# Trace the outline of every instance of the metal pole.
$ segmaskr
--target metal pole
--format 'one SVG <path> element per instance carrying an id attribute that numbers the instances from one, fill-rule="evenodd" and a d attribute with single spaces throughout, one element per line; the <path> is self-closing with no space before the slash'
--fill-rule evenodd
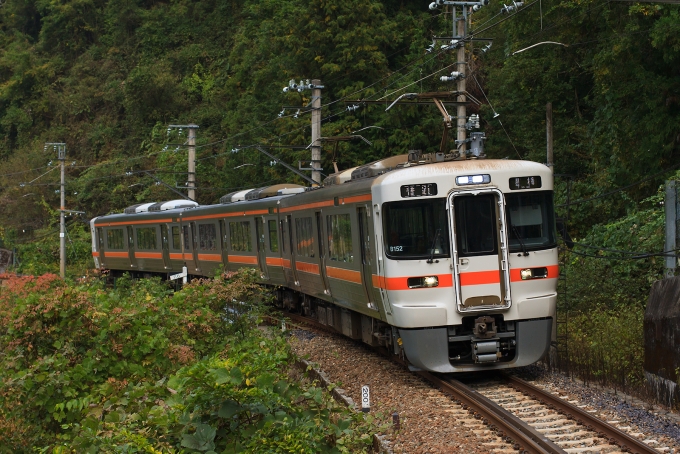
<path id="1" fill-rule="evenodd" d="M 193 123 L 187 126 L 189 130 L 188 135 L 188 195 L 191 200 L 196 200 L 196 187 L 195 183 L 196 179 L 196 157 L 195 153 L 196 135 L 196 129 L 199 127 Z"/>
<path id="2" fill-rule="evenodd" d="M 553 132 L 552 109 L 552 103 L 548 102 L 546 106 L 546 125 L 547 147 L 547 165 L 551 170 L 554 174 L 553 149 Z"/>
<path id="3" fill-rule="evenodd" d="M 321 158 L 321 145 L 319 140 L 321 136 L 321 87 L 321 81 L 318 79 L 314 79 L 311 83 L 315 86 L 312 90 L 312 148 L 311 162 L 312 170 L 312 180 L 319 186 L 321 182 L 321 168 L 320 164 Z"/>
<path id="4" fill-rule="evenodd" d="M 458 149 L 462 158 L 466 160 L 466 152 L 467 146 L 464 142 L 466 138 L 466 105 L 465 107 L 466 97 L 464 94 L 466 90 L 466 79 L 462 77 L 457 81 L 457 90 L 459 94 L 456 100 L 460 103 L 457 109 L 457 143 Z M 465 40 L 466 20 L 465 7 L 461 7 L 461 16 L 456 18 L 456 10 L 454 6 L 454 20 L 458 20 L 457 27 L 457 39 L 461 40 Z M 457 71 L 463 74 L 467 73 L 466 64 L 465 46 L 463 43 L 457 50 Z"/>
<path id="5" fill-rule="evenodd" d="M 63 145 L 63 153 L 61 147 L 59 149 L 59 159 L 61 163 L 61 173 L 60 196 L 60 276 L 63 280 L 65 277 L 66 262 L 65 247 L 65 145 Z"/>
<path id="6" fill-rule="evenodd" d="M 670 251 L 666 253 L 665 266 L 665 278 L 670 278 L 674 276 L 677 262 L 676 250 L 676 230 L 677 226 L 676 219 L 676 201 L 677 197 L 676 184 L 675 180 L 666 181 L 664 206 L 665 210 L 665 240 L 664 251 Z"/>

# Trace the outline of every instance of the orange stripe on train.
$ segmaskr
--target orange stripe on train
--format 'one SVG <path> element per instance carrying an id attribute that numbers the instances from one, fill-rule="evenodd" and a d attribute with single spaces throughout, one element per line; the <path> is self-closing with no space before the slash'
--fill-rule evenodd
<path id="1" fill-rule="evenodd" d="M 327 277 L 337 279 L 354 283 L 360 284 L 362 283 L 361 274 L 359 271 L 350 270 L 328 266 L 326 267 Z"/>
<path id="2" fill-rule="evenodd" d="M 297 270 L 304 272 L 315 274 L 320 274 L 319 266 L 316 264 L 307 263 L 303 262 L 296 262 L 295 266 Z"/>
<path id="3" fill-rule="evenodd" d="M 255 256 L 247 256 L 229 255 L 227 260 L 231 263 L 252 264 L 257 264 L 257 257 Z"/>

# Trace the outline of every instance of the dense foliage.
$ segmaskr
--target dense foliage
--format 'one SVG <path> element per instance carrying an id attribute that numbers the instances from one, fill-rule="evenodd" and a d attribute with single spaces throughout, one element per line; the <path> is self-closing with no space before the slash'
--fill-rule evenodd
<path id="1" fill-rule="evenodd" d="M 0 452 L 32 452 L 33 448 L 44 448 L 44 452 L 168 452 L 360 452 L 372 439 L 366 434 L 371 426 L 338 406 L 320 389 L 290 368 L 295 358 L 285 337 L 277 330 L 258 330 L 264 295 L 248 272 L 207 281 L 194 281 L 176 294 L 156 280 L 117 279 L 115 290 L 104 290 L 98 280 L 69 285 L 50 274 L 39 277 L 12 277 L 0 290 Z"/>

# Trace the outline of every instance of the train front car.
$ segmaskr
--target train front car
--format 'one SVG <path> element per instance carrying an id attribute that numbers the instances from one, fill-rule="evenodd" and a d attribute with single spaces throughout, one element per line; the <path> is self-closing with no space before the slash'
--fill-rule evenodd
<path id="1" fill-rule="evenodd" d="M 372 185 L 375 231 L 381 237 L 376 243 L 380 260 L 377 277 L 383 298 L 388 323 L 397 327 L 408 361 L 416 368 L 439 372 L 462 372 L 517 367 L 537 362 L 548 351 L 555 316 L 558 267 L 553 204 L 553 176 L 545 165 L 524 161 L 494 160 L 466 160 L 416 165 L 380 175 Z"/>

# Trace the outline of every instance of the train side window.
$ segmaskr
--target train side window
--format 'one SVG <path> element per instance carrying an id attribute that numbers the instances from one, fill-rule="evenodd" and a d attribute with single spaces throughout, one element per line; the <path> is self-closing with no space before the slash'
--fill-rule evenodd
<path id="1" fill-rule="evenodd" d="M 191 237 L 190 230 L 189 226 L 185 225 L 181 227 L 183 231 L 184 249 L 186 251 L 191 251 L 192 249 L 192 242 Z"/>
<path id="2" fill-rule="evenodd" d="M 101 250 L 104 248 L 104 244 L 103 229 L 101 228 L 97 228 L 97 233 L 99 246 L 99 250 Z"/>
<path id="3" fill-rule="evenodd" d="M 340 214 L 338 215 L 328 215 L 326 220 L 328 231 L 328 244 L 329 260 L 349 263 L 353 262 L 353 251 L 351 225 L 350 214 Z"/>
<path id="4" fill-rule="evenodd" d="M 248 220 L 243 222 L 230 222 L 229 227 L 231 250 L 236 251 L 247 252 L 252 251 L 252 245 L 250 223 Z"/>
<path id="5" fill-rule="evenodd" d="M 114 250 L 124 250 L 124 240 L 123 229 L 112 229 L 107 231 L 107 248 Z"/>
<path id="6" fill-rule="evenodd" d="M 277 224 L 276 220 L 269 220 L 268 223 L 269 242 L 269 246 L 270 252 L 278 252 L 279 250 L 278 243 L 278 239 Z"/>
<path id="7" fill-rule="evenodd" d="M 179 226 L 172 226 L 171 229 L 172 244 L 172 248 L 175 250 L 179 250 L 181 249 L 181 245 L 180 232 Z"/>
<path id="8" fill-rule="evenodd" d="M 155 227 L 143 227 L 136 229 L 137 241 L 137 248 L 143 250 L 151 250 L 158 249 L 157 242 L 157 232 Z"/>
<path id="9" fill-rule="evenodd" d="M 204 250 L 216 250 L 216 229 L 214 224 L 198 224 L 199 242 L 199 249 Z"/>
<path id="10" fill-rule="evenodd" d="M 299 218 L 295 219 L 297 246 L 297 255 L 305 257 L 315 257 L 314 248 L 314 239 L 312 221 L 312 217 L 306 217 L 304 218 Z"/>

